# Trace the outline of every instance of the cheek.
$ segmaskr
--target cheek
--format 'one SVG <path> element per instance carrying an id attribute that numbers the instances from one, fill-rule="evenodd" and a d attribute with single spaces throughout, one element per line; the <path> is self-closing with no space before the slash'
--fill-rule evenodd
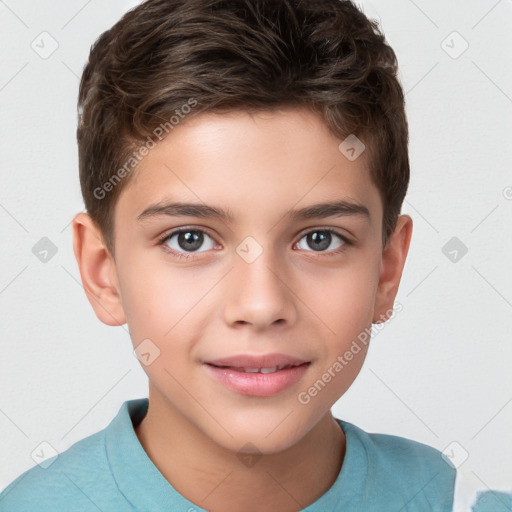
<path id="1" fill-rule="evenodd" d="M 379 274 L 379 260 L 369 251 L 366 253 L 360 252 L 357 257 L 339 265 L 339 268 L 319 268 L 304 281 L 303 296 L 307 298 L 307 303 L 312 309 L 338 337 L 342 334 L 344 339 L 348 333 L 357 335 L 359 330 L 368 326 L 372 319 Z"/>
<path id="2" fill-rule="evenodd" d="M 378 279 L 377 268 L 361 263 L 330 274 L 330 279 L 316 280 L 317 286 L 308 298 L 318 318 L 315 322 L 323 331 L 323 344 L 318 347 L 319 363 L 316 376 L 302 391 L 307 403 L 320 414 L 327 403 L 333 405 L 350 387 L 362 368 L 369 346 L 375 295 Z M 322 396 L 317 401 L 316 396 Z"/>
<path id="3" fill-rule="evenodd" d="M 126 259 L 121 266 L 119 278 L 123 305 L 134 346 L 147 337 L 152 340 L 163 350 L 172 342 L 173 348 L 178 341 L 191 343 L 202 326 L 203 314 L 198 320 L 198 312 L 202 310 L 202 299 L 216 283 L 216 277 L 196 269 L 166 265 L 164 260 L 160 257 L 145 261 L 143 255 Z"/>

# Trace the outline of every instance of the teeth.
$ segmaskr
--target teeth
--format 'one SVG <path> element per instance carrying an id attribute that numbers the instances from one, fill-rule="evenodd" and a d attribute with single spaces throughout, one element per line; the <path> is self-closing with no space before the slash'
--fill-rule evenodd
<path id="1" fill-rule="evenodd" d="M 278 369 L 278 367 L 275 367 L 271 368 L 262 368 L 260 369 L 260 373 L 264 374 L 267 373 L 273 373 L 277 371 Z"/>
<path id="2" fill-rule="evenodd" d="M 281 365 L 283 366 L 278 366 L 266 368 L 235 368 L 236 370 L 241 371 L 247 373 L 263 373 L 261 374 L 273 373 L 277 371 L 291 367 L 293 367 L 290 365 Z"/>
<path id="3" fill-rule="evenodd" d="M 274 373 L 281 370 L 295 367 L 296 365 L 288 364 L 290 365 L 284 365 L 265 368 L 251 368 L 235 367 L 221 366 L 218 368 L 230 368 L 235 371 L 249 373 L 261 373 L 263 374 Z"/>

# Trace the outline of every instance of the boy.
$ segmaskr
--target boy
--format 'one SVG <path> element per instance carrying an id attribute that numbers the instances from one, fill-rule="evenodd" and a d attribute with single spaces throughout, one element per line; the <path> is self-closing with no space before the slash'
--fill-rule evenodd
<path id="1" fill-rule="evenodd" d="M 78 140 L 81 188 L 87 210 L 73 219 L 74 249 L 86 295 L 100 320 L 109 325 L 128 324 L 135 351 L 149 378 L 149 399 L 128 400 L 107 428 L 73 445 L 48 465 L 26 471 L 1 494 L 0 510 L 201 511 L 450 511 L 456 470 L 436 449 L 401 437 L 369 433 L 332 415 L 330 409 L 357 378 L 369 345 L 363 334 L 390 317 L 409 246 L 413 221 L 399 212 L 409 183 L 408 131 L 395 54 L 377 28 L 350 1 L 328 0 L 148 0 L 129 12 L 94 44 L 80 84 Z"/>

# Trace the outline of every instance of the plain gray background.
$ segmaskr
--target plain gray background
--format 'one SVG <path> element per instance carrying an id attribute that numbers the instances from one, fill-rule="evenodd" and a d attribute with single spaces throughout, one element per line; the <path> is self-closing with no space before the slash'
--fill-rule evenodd
<path id="1" fill-rule="evenodd" d="M 404 309 L 373 339 L 364 368 L 352 387 L 335 406 L 332 413 L 371 432 L 391 433 L 420 441 L 446 451 L 464 477 L 468 489 L 512 489 L 512 381 L 509 374 L 512 360 L 512 239 L 510 231 L 512 216 L 512 69 L 510 65 L 512 1 L 387 0 L 358 2 L 369 17 L 378 19 L 397 54 L 406 98 L 410 132 L 411 185 L 402 211 L 414 217 L 414 235 L 398 298 Z M 126 326 L 112 328 L 99 323 L 84 293 L 72 249 L 70 220 L 83 206 L 79 188 L 76 139 L 76 103 L 79 79 L 93 41 L 138 2 L 125 0 L 11 1 L 0 1 L 0 170 L 0 221 L 2 237 L 0 288 L 1 334 L 0 381 L 0 489 L 35 463 L 33 452 L 63 451 L 75 442 L 107 426 L 125 400 L 147 395 L 147 378 L 134 355 Z"/>

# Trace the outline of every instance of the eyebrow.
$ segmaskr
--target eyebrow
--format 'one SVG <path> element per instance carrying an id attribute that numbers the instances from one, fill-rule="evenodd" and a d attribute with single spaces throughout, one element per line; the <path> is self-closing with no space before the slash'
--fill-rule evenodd
<path id="1" fill-rule="evenodd" d="M 137 219 L 139 222 L 152 217 L 163 216 L 191 216 L 209 218 L 215 218 L 225 222 L 231 222 L 235 219 L 230 211 L 221 208 L 210 206 L 205 204 L 193 203 L 174 202 L 166 203 L 162 202 L 151 205 L 138 215 Z M 296 221 L 320 218 L 348 216 L 363 216 L 370 220 L 371 216 L 368 208 L 362 204 L 341 200 L 336 201 L 321 203 L 298 209 L 289 211 L 284 215 L 291 220 Z"/>

